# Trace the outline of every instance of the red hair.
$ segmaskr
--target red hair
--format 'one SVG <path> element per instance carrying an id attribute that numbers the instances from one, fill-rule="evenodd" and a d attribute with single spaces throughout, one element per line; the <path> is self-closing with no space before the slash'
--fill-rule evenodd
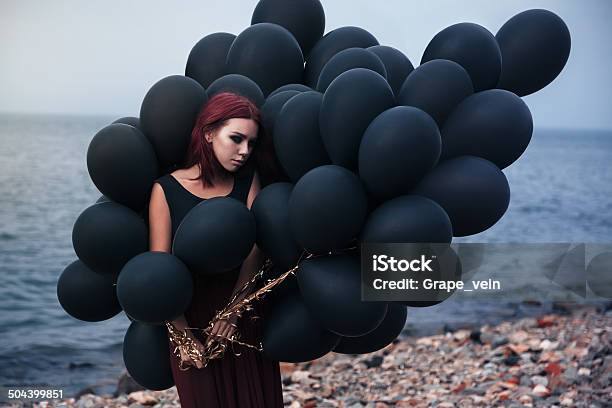
<path id="1" fill-rule="evenodd" d="M 211 144 L 206 142 L 205 135 L 210 132 L 213 132 L 224 126 L 229 119 L 237 118 L 252 119 L 260 126 L 260 115 L 259 110 L 248 98 L 229 92 L 223 92 L 214 95 L 202 108 L 197 118 L 196 123 L 192 132 L 184 168 L 187 168 L 199 163 L 200 168 L 200 178 L 204 186 L 213 186 L 214 174 L 223 168 L 215 156 Z"/>
<path id="2" fill-rule="evenodd" d="M 204 186 L 213 186 L 214 174 L 219 171 L 223 171 L 223 168 L 215 156 L 211 144 L 206 142 L 205 137 L 206 133 L 215 131 L 224 126 L 229 119 L 236 118 L 252 119 L 259 125 L 257 146 L 252 156 L 255 156 L 254 160 L 248 159 L 251 163 L 255 160 L 262 187 L 278 181 L 290 181 L 284 173 L 276 157 L 270 132 L 263 131 L 261 124 L 260 112 L 256 105 L 246 97 L 229 92 L 223 92 L 215 95 L 203 106 L 197 118 L 191 137 L 184 168 L 188 168 L 196 164 L 200 166 L 200 178 Z M 249 162 L 242 167 L 247 168 Z"/>

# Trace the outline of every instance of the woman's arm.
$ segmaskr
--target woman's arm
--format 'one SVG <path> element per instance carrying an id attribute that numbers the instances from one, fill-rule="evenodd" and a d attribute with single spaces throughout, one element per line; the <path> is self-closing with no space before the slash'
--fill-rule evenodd
<path id="1" fill-rule="evenodd" d="M 171 221 L 169 208 L 162 187 L 156 182 L 152 189 L 149 207 L 149 251 L 171 252 Z"/>
<path id="2" fill-rule="evenodd" d="M 264 256 L 262 252 L 258 249 L 257 245 L 254 245 L 250 253 L 241 266 L 240 273 L 233 291 L 232 296 L 238 292 L 242 287 L 252 279 L 262 266 L 264 260 Z M 235 301 L 238 302 L 250 294 L 245 292 L 240 295 Z"/>
<path id="3" fill-rule="evenodd" d="M 242 264 L 239 275 L 232 293 L 232 297 L 248 282 L 252 279 L 259 270 L 264 260 L 264 255 L 255 244 L 250 253 Z M 231 322 L 218 321 L 214 326 L 211 334 L 223 337 L 228 338 L 233 334 L 235 327 L 231 325 L 235 323 L 235 319 Z M 247 199 L 247 207 L 250 209 L 261 188 L 259 178 L 256 172 Z M 235 303 L 240 301 L 250 294 L 246 291 L 236 298 Z"/>
<path id="4" fill-rule="evenodd" d="M 152 190 L 149 207 L 149 251 L 171 252 L 171 220 L 169 208 L 162 187 L 157 183 L 155 183 Z M 183 314 L 172 322 L 175 327 L 180 330 L 184 330 L 188 325 Z"/>
<path id="5" fill-rule="evenodd" d="M 165 196 L 164 192 L 160 184 L 155 183 L 152 190 L 149 207 L 149 251 L 171 252 L 171 220 L 169 208 Z M 184 330 L 188 326 L 185 317 L 182 315 L 172 322 L 178 330 Z"/>
<path id="6" fill-rule="evenodd" d="M 264 260 L 263 253 L 258 249 L 257 245 L 254 245 L 251 251 L 241 266 L 240 273 L 234 288 L 233 293 L 234 294 L 240 290 L 247 282 L 249 282 L 258 271 Z M 256 197 L 259 193 L 261 189 L 259 177 L 256 171 L 247 198 L 247 206 L 250 210 Z M 246 295 L 245 293 L 241 298 L 242 300 Z"/>
<path id="7" fill-rule="evenodd" d="M 152 190 L 149 206 L 149 251 L 171 252 L 171 220 L 169 208 L 162 187 L 157 183 L 155 183 Z M 174 327 L 180 331 L 185 332 L 194 342 L 199 350 L 203 353 L 203 347 L 199 341 L 185 328 L 189 327 L 184 315 L 181 315 L 171 322 Z M 194 363 L 198 369 L 202 367 L 201 361 L 192 362 L 189 356 L 180 349 L 182 362 L 189 364 Z"/>

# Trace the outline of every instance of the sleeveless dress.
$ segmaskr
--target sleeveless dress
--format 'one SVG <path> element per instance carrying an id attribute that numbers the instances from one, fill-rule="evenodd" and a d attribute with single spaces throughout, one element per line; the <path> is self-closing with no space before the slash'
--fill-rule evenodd
<path id="1" fill-rule="evenodd" d="M 267 359 L 262 353 L 236 344 L 234 351 L 240 356 L 233 354 L 231 346 L 227 349 L 223 358 L 210 361 L 207 367 L 199 369 L 192 367 L 185 371 L 179 370 L 179 361 L 172 353 L 171 343 L 169 349 L 172 372 L 182 407 L 217 408 L 266 408 L 283 407 L 283 401 L 280 371 L 278 362 Z M 184 314 L 189 327 L 205 328 L 218 310 L 222 309 L 229 301 L 239 274 L 239 268 L 215 276 L 201 276 L 196 273 L 192 273 L 194 281 L 194 293 L 191 304 Z M 165 175 L 157 180 L 164 192 L 170 211 L 173 237 L 181 221 L 190 210 L 205 199 L 195 196 L 187 190 L 171 175 Z M 246 315 L 237 321 L 241 339 L 251 344 L 258 344 L 261 340 L 261 319 L 254 321 Z M 232 197 L 246 204 L 254 172 L 250 172 L 235 177 L 233 189 L 227 197 Z M 193 334 L 204 344 L 206 339 L 196 330 Z M 262 308 L 256 305 L 256 314 L 261 317 Z"/>

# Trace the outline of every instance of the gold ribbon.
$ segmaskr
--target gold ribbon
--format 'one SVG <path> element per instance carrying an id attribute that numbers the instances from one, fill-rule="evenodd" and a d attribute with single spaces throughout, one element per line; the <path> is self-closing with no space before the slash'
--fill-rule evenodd
<path id="1" fill-rule="evenodd" d="M 179 330 L 170 322 L 165 322 L 168 330 L 170 339 L 175 346 L 173 353 L 180 361 L 179 368 L 184 371 L 188 370 L 193 364 L 184 366 L 181 357 L 181 351 L 187 355 L 193 363 L 200 361 L 205 368 L 211 360 L 223 358 L 229 342 L 235 356 L 241 355 L 235 352 L 234 346 L 239 345 L 259 351 L 263 350 L 262 343 L 255 345 L 240 341 L 240 334 L 237 326 L 231 323 L 236 329 L 233 335 L 229 338 L 211 334 L 214 326 L 217 322 L 223 320 L 230 321 L 234 316 L 238 319 L 246 312 L 254 310 L 253 303 L 262 299 L 286 279 L 290 276 L 295 276 L 301 261 L 307 259 L 335 254 L 341 254 L 355 250 L 358 247 L 350 247 L 319 255 L 303 252 L 294 267 L 274 279 L 268 280 L 264 286 L 240 301 L 235 302 L 242 294 L 247 293 L 266 272 L 271 269 L 272 265 L 269 258 L 251 280 L 244 285 L 239 291 L 235 293 L 226 307 L 215 315 L 206 328 L 186 327 L 184 331 Z M 208 338 L 202 353 L 198 350 L 193 339 L 186 335 L 186 329 L 200 331 Z M 252 316 L 251 319 L 257 319 L 259 316 Z"/>
<path id="2" fill-rule="evenodd" d="M 193 364 L 185 365 L 181 358 L 181 352 L 188 356 L 193 363 L 200 361 L 205 368 L 211 360 L 223 358 L 228 344 L 231 344 L 234 355 L 239 356 L 234 349 L 235 344 L 260 351 L 264 350 L 261 343 L 254 345 L 240 341 L 240 334 L 236 325 L 232 324 L 236 329 L 233 335 L 229 338 L 211 334 L 215 324 L 222 320 L 230 321 L 235 316 L 238 320 L 245 312 L 254 311 L 253 303 L 262 299 L 277 286 L 290 276 L 294 276 L 299 267 L 299 263 L 304 255 L 303 253 L 295 267 L 285 272 L 278 277 L 270 280 L 261 288 L 238 302 L 236 300 L 242 295 L 248 292 L 272 265 L 268 259 L 257 274 L 237 292 L 233 296 L 227 306 L 216 314 L 206 328 L 187 327 L 183 330 L 179 330 L 170 322 L 166 322 L 166 326 L 169 333 L 170 340 L 174 346 L 173 355 L 179 359 L 179 368 L 183 371 L 188 370 Z M 187 335 L 186 329 L 193 330 L 200 330 L 208 339 L 202 352 L 198 350 L 192 338 Z M 312 257 L 310 253 L 305 259 Z M 251 319 L 258 319 L 256 315 Z"/>

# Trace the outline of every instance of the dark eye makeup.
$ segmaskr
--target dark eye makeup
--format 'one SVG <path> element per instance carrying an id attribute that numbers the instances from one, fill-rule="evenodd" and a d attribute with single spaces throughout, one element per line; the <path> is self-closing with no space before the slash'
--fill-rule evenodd
<path id="1" fill-rule="evenodd" d="M 234 143 L 239 144 L 245 139 L 247 138 L 241 134 L 235 134 L 230 136 L 231 139 Z M 248 142 L 250 147 L 254 147 L 256 145 L 257 141 L 258 140 L 254 139 Z"/>

